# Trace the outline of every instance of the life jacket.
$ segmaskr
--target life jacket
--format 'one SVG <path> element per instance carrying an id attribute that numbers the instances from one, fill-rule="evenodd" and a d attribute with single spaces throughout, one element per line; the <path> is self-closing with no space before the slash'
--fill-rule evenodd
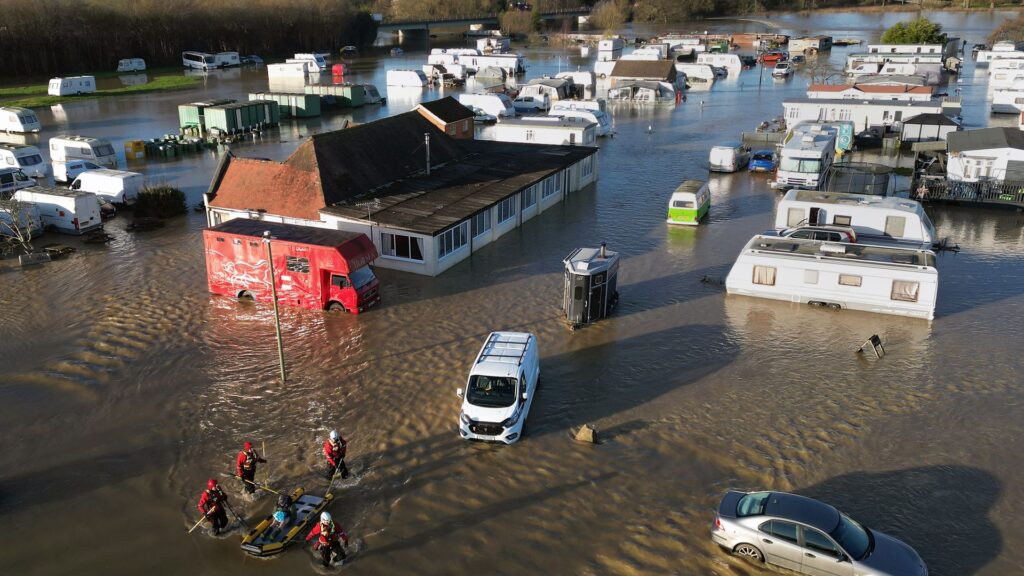
<path id="1" fill-rule="evenodd" d="M 206 491 L 205 512 L 210 511 L 214 506 L 218 505 L 223 501 L 224 495 L 222 491 L 218 488 L 213 490 L 207 489 Z"/>
<path id="2" fill-rule="evenodd" d="M 242 451 L 245 457 L 245 461 L 242 465 L 244 469 L 248 470 L 252 469 L 256 462 L 256 457 L 252 450 L 247 451 Z"/>
<path id="3" fill-rule="evenodd" d="M 335 526 L 332 520 L 325 531 L 325 526 L 322 522 L 319 524 L 320 532 L 318 542 L 319 546 L 330 546 L 332 543 L 332 537 L 335 531 Z"/>

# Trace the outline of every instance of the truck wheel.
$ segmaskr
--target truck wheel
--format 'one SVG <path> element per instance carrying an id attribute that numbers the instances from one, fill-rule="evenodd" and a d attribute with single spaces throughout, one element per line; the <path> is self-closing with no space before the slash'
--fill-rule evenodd
<path id="1" fill-rule="evenodd" d="M 254 296 L 248 291 L 241 291 L 236 298 L 240 301 L 244 301 L 255 302 Z"/>
<path id="2" fill-rule="evenodd" d="M 347 309 L 343 305 L 338 302 L 332 302 L 328 304 L 327 310 L 333 312 L 347 312 Z"/>

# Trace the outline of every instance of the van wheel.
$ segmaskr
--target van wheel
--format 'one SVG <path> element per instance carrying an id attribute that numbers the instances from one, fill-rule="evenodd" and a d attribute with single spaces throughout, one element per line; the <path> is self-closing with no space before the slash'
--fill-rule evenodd
<path id="1" fill-rule="evenodd" d="M 842 306 L 840 304 L 836 303 L 831 303 L 827 306 L 831 309 L 835 309 L 837 310 L 842 308 Z"/>
<path id="2" fill-rule="evenodd" d="M 255 299 L 251 292 L 247 291 L 242 291 L 238 294 L 237 299 L 241 301 L 255 302 Z"/>
<path id="3" fill-rule="evenodd" d="M 733 553 L 738 556 L 743 557 L 758 563 L 763 563 L 764 559 L 763 555 L 759 549 L 752 545 L 748 544 L 740 544 L 734 548 Z"/>
<path id="4" fill-rule="evenodd" d="M 333 312 L 347 312 L 347 310 L 341 303 L 337 302 L 332 302 L 328 304 L 327 310 Z"/>

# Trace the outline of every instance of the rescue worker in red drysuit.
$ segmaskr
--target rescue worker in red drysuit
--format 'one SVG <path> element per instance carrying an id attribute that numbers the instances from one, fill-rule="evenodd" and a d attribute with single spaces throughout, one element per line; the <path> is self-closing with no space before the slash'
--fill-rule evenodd
<path id="1" fill-rule="evenodd" d="M 348 478 L 350 474 L 345 462 L 345 458 L 347 450 L 347 442 L 336 430 L 332 430 L 324 444 L 324 453 L 328 463 L 328 468 L 325 475 L 328 479 L 332 478 L 336 470 L 340 469 L 342 479 Z"/>
<path id="2" fill-rule="evenodd" d="M 349 540 L 347 533 L 338 525 L 334 523 L 329 512 L 324 511 L 320 517 L 320 521 L 309 533 L 306 538 L 307 542 L 316 537 L 313 547 L 318 552 L 325 567 L 329 567 L 332 561 L 332 555 L 337 555 L 338 559 L 343 562 L 347 557 L 341 542 L 347 545 Z"/>
<path id="3" fill-rule="evenodd" d="M 220 488 L 215 479 L 209 479 L 206 490 L 202 494 L 199 501 L 198 506 L 199 511 L 210 521 L 215 535 L 219 534 L 227 525 L 228 521 L 225 509 L 226 508 L 227 496 Z"/>
<path id="4" fill-rule="evenodd" d="M 255 451 L 251 442 L 246 441 L 236 460 L 236 474 L 243 482 L 244 490 L 251 495 L 255 490 L 255 480 L 256 466 L 257 462 L 266 463 L 266 461 Z"/>

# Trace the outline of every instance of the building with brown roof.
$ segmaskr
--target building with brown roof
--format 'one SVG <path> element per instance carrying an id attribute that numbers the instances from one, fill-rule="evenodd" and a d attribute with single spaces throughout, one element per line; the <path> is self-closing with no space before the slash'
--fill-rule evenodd
<path id="1" fill-rule="evenodd" d="M 675 86 L 677 81 L 677 74 L 673 60 L 640 60 L 618 59 L 615 64 L 609 76 L 613 86 L 623 83 L 628 83 L 638 81 L 651 81 L 666 82 Z"/>
<path id="2" fill-rule="evenodd" d="M 415 109 L 439 129 L 455 139 L 474 138 L 474 114 L 472 110 L 458 102 L 454 97 L 447 96 L 440 99 L 419 104 Z"/>
<path id="3" fill-rule="evenodd" d="M 434 276 L 573 193 L 596 181 L 596 148 L 588 146 L 558 146 L 456 139 L 446 134 L 416 110 L 342 130 L 312 136 L 283 162 L 242 158 L 227 153 L 223 159 L 205 196 L 209 225 L 235 218 L 252 218 L 365 233 L 372 239 L 381 255 L 376 265 Z"/>
<path id="4" fill-rule="evenodd" d="M 859 83 L 854 85 L 842 84 L 813 84 L 808 87 L 807 94 L 808 98 L 817 99 L 847 99 L 870 100 L 911 101 L 927 101 L 933 98 L 934 90 L 932 86 L 889 85 L 866 84 Z"/>

